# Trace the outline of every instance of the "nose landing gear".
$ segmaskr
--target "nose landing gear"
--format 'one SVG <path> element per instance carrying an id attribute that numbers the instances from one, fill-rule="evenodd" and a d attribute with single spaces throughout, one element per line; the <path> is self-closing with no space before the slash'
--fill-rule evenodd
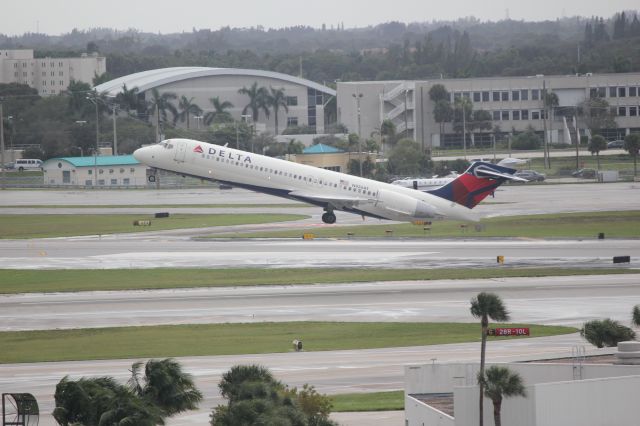
<path id="1" fill-rule="evenodd" d="M 326 211 L 322 216 L 322 221 L 327 224 L 332 224 L 336 222 L 336 217 L 333 211 Z"/>

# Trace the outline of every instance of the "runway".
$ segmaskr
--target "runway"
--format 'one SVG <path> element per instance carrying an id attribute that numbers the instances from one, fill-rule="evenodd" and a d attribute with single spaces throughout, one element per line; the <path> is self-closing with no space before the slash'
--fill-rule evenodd
<path id="1" fill-rule="evenodd" d="M 239 287 L 165 290 L 4 295 L 0 297 L 0 330 L 38 330 L 142 325 L 301 321 L 326 321 L 469 322 L 475 321 L 469 313 L 469 300 L 480 291 L 492 291 L 500 295 L 510 309 L 513 322 L 578 326 L 590 319 L 609 317 L 629 324 L 631 307 L 640 303 L 640 274 L 629 275 L 517 278 L 478 280 L 448 280 L 291 286 Z"/>
<path id="2" fill-rule="evenodd" d="M 150 190 L 62 190 L 4 191 L 0 200 L 0 214 L 66 214 L 151 213 L 157 211 L 167 211 L 173 213 L 239 213 L 249 209 L 253 212 L 288 213 L 292 211 L 315 215 L 319 223 L 322 209 L 293 201 L 237 188 L 230 190 L 221 190 L 214 186 L 198 188 Z M 488 198 L 474 209 L 482 217 L 501 215 L 532 214 L 589 211 L 622 210 L 640 210 L 640 183 L 619 182 L 606 184 L 592 183 L 525 185 L 504 185 L 497 189 L 494 198 Z M 345 214 L 338 222 L 349 221 L 363 222 L 358 215 Z M 264 207 L 284 203 L 292 206 Z M 233 207 L 239 204 L 256 206 L 252 207 Z M 377 220 L 367 219 L 367 223 L 381 223 Z M 29 206 L 51 206 L 48 208 L 34 208 Z M 105 206 L 118 206 L 111 209 Z"/>
<path id="3" fill-rule="evenodd" d="M 445 240 L 395 239 L 391 238 L 352 240 L 315 240 L 287 239 L 247 240 L 242 239 L 222 240 L 215 239 L 195 241 L 181 236 L 152 237 L 141 234 L 110 236 L 23 240 L 0 240 L 0 268 L 31 269 L 91 269 L 181 267 L 206 268 L 302 268 L 306 267 L 367 268 L 438 268 L 495 266 L 497 255 L 505 256 L 506 265 L 514 267 L 527 266 L 560 266 L 599 267 L 612 266 L 612 257 L 625 255 L 637 260 L 640 256 L 640 243 L 636 240 L 542 240 L 520 239 L 475 239 Z"/>

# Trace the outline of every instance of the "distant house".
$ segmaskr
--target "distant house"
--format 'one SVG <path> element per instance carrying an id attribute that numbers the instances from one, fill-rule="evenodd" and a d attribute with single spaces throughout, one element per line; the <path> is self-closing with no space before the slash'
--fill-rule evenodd
<path id="1" fill-rule="evenodd" d="M 148 182 L 146 174 L 147 166 L 140 163 L 131 155 L 121 155 L 119 156 L 96 156 L 51 158 L 43 163 L 44 184 L 57 186 L 112 187 L 143 186 Z"/>

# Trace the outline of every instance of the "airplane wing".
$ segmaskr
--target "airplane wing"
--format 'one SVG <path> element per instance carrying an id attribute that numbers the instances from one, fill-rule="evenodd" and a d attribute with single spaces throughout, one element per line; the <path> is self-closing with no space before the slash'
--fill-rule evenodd
<path id="1" fill-rule="evenodd" d="M 376 200 L 363 197 L 352 197 L 332 195 L 323 195 L 309 192 L 299 191 L 293 191 L 288 194 L 298 198 L 300 198 L 333 205 L 335 207 L 352 207 L 362 202 L 373 202 Z"/>

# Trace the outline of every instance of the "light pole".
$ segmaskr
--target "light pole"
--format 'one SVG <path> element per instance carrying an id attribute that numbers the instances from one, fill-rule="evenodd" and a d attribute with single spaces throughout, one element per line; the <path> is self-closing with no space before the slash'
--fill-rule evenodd
<path id="1" fill-rule="evenodd" d="M 236 139 L 236 149 L 239 149 L 239 132 L 238 121 L 235 121 Z M 246 122 L 247 119 L 252 117 L 252 116 L 247 114 L 243 114 L 240 116 L 241 120 Z"/>
<path id="2" fill-rule="evenodd" d="M 254 152 L 254 132 L 255 128 L 253 120 L 253 116 L 249 114 L 243 114 L 239 117 L 246 123 L 248 123 L 250 118 L 251 120 L 251 125 L 250 123 L 251 129 L 251 152 Z"/>
<path id="3" fill-rule="evenodd" d="M 11 156 L 10 161 L 15 164 L 15 153 L 13 147 L 14 140 L 15 136 L 15 127 L 14 118 L 13 116 L 9 116 L 8 115 L 7 120 L 9 122 L 10 128 L 10 137 L 9 139 Z"/>
<path id="4" fill-rule="evenodd" d="M 3 104 L 0 100 L 0 168 L 2 171 L 2 180 L 1 189 L 4 190 L 5 188 L 6 177 L 5 166 L 5 157 L 4 134 L 4 128 Z"/>
<path id="5" fill-rule="evenodd" d="M 362 155 L 361 144 L 361 114 L 360 101 L 363 96 L 363 93 L 356 93 L 352 94 L 356 101 L 357 119 L 358 139 L 358 154 L 359 170 L 359 174 L 362 178 L 363 174 L 362 164 L 362 160 L 361 153 Z"/>
<path id="6" fill-rule="evenodd" d="M 92 98 L 88 96 L 85 98 L 94 103 L 95 107 L 96 131 L 96 145 L 94 153 L 94 175 L 95 187 L 97 188 L 98 184 L 97 167 L 97 159 L 99 148 L 99 116 L 98 99 L 97 92 L 94 91 L 93 95 L 94 97 Z"/>
<path id="7" fill-rule="evenodd" d="M 200 130 L 202 119 L 203 121 L 203 116 L 201 115 L 196 115 L 195 117 L 194 115 L 194 120 L 196 120 L 196 129 L 199 130 Z"/>
<path id="8" fill-rule="evenodd" d="M 117 128 L 116 124 L 117 118 L 116 112 L 117 108 L 117 104 L 114 102 L 112 106 L 113 126 L 113 155 L 116 156 L 118 155 L 117 138 Z"/>
<path id="9" fill-rule="evenodd" d="M 465 99 L 467 98 L 463 98 L 463 100 L 461 104 L 462 106 L 463 129 L 463 151 L 465 161 L 467 159 L 466 146 L 466 104 Z"/>

